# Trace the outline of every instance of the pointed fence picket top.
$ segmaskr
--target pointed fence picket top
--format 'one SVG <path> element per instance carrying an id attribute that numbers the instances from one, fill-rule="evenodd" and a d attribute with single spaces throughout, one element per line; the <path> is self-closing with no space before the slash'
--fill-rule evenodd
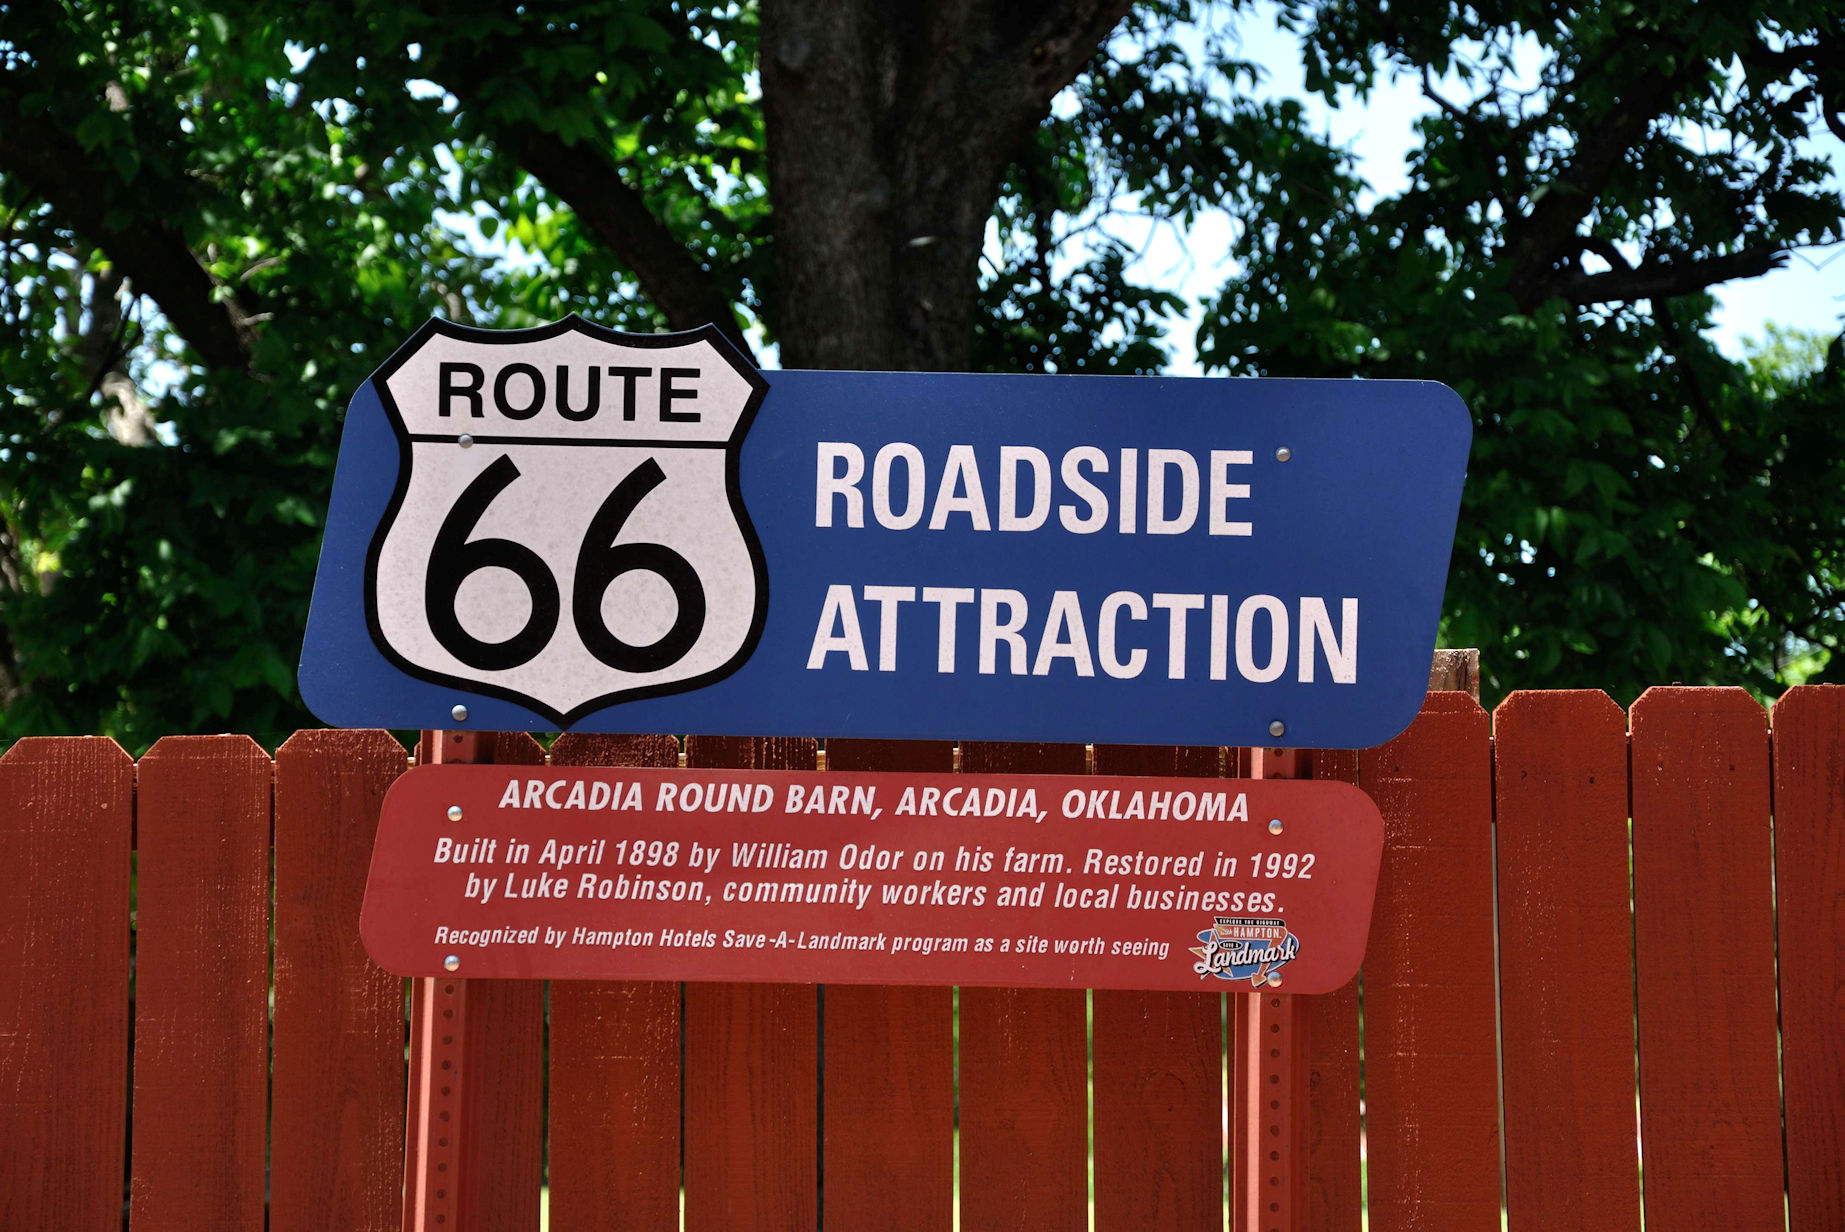
<path id="1" fill-rule="evenodd" d="M 134 762 L 107 738 L 22 739 L 0 758 L 0 1144 L 0 1225 L 23 1228 L 115 1229 L 121 1226 L 128 1074 L 129 908 Z"/>
<path id="2" fill-rule="evenodd" d="M 405 1123 L 405 981 L 373 966 L 359 941 L 357 924 L 379 811 L 390 784 L 409 767 L 404 747 L 383 731 L 310 731 L 295 734 L 277 752 L 275 766 L 275 973 L 271 1140 L 270 1232 L 302 1232 L 336 1228 L 365 1232 L 394 1232 L 400 1225 Z"/>
<path id="3" fill-rule="evenodd" d="M 1793 1228 L 1845 1228 L 1845 976 L 1845 686 L 1828 685 L 1792 689 L 1773 706 L 1775 864 L 1789 1220 Z"/>
<path id="4" fill-rule="evenodd" d="M 1507 1208 L 1512 1227 L 1555 1229 L 1639 1226 L 1639 1193 L 1634 1110 L 1635 1072 L 1632 950 L 1628 868 L 1628 716 L 1600 691 L 1515 692 L 1494 711 L 1498 892 Z"/>
<path id="5" fill-rule="evenodd" d="M 269 1044 L 272 761 L 248 736 L 166 736 L 145 753 L 137 766 L 135 1028 L 130 1222 L 140 1228 L 263 1227 Z"/>
<path id="6" fill-rule="evenodd" d="M 1497 1229 L 1500 1219 L 1497 1070 L 1494 976 L 1491 749 L 1488 715 L 1467 693 L 1431 693 L 1420 715 L 1405 733 L 1384 746 L 1360 753 L 1359 782 L 1379 806 L 1387 830 L 1363 979 L 1370 1226 L 1378 1232 L 1429 1227 Z"/>
<path id="7" fill-rule="evenodd" d="M 1654 688 L 1637 700 L 1631 714 L 1634 921 L 1645 1226 L 1652 1232 L 1720 1226 L 1739 1230 L 1783 1228 L 1781 1132 L 1776 1033 L 1772 862 L 1768 723 L 1762 707 L 1742 689 Z"/>

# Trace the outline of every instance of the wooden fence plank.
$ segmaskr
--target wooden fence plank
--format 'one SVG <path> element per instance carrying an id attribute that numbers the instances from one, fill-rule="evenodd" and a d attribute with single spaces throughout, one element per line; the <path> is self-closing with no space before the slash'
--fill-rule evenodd
<path id="1" fill-rule="evenodd" d="M 960 992 L 960 1096 L 961 1226 L 971 1229 L 1082 1229 L 1087 1227 L 1087 1062 L 1086 998 L 1082 990 L 969 988 Z M 963 773 L 1085 773 L 1086 749 L 1080 744 L 1022 744 L 979 742 L 962 745 Z"/>
<path id="2" fill-rule="evenodd" d="M 206 1227 L 260 1231 L 264 1226 L 267 1138 L 272 762 L 252 739 L 234 736 L 166 736 L 141 758 L 137 773 L 137 923 L 131 1214 L 136 1229 Z"/>
<path id="3" fill-rule="evenodd" d="M 1845 954 L 1845 686 L 1801 686 L 1786 693 L 1773 707 L 1775 850 L 1789 1216 L 1792 1228 L 1845 1228 Z"/>
<path id="4" fill-rule="evenodd" d="M 685 1225 L 689 1232 L 711 1229 L 813 1229 L 818 1218 L 818 1037 L 817 998 L 812 985 L 688 983 L 684 993 Z M 687 766 L 695 768 L 814 769 L 817 757 L 816 740 L 691 737 L 687 739 Z"/>
<path id="5" fill-rule="evenodd" d="M 1763 708 L 1741 689 L 1655 688 L 1642 695 L 1631 713 L 1634 908 L 1638 997 L 1644 1216 L 1648 1232 L 1721 1227 L 1732 1230 L 1783 1228 L 1781 1133 L 1777 1066 L 1768 730 Z"/>
<path id="6" fill-rule="evenodd" d="M 842 1228 L 878 1228 L 883 1232 L 950 1227 L 953 1213 L 953 990 L 949 987 L 897 987 L 838 985 L 822 989 L 822 1198 L 825 1223 Z M 952 772 L 955 752 L 951 742 L 833 739 L 826 743 L 829 770 Z"/>
<path id="7" fill-rule="evenodd" d="M 555 981 L 550 984 L 550 1227 L 556 1232 L 578 1232 L 609 1227 L 674 1232 L 679 1228 L 681 1165 L 680 984 L 671 982 Z M 679 742 L 671 735 L 619 736 L 564 734 L 551 747 L 552 766 L 676 767 Z"/>
<path id="8" fill-rule="evenodd" d="M 1318 1232 L 1358 1232 L 1362 1225 L 1364 1204 L 1360 1163 L 1361 1101 L 1359 980 L 1355 978 L 1338 991 L 1306 999 L 1309 1066 L 1309 1207 L 1305 1226 Z M 1312 750 L 1309 757 L 1311 779 L 1358 783 L 1358 753 L 1350 750 Z"/>
<path id="9" fill-rule="evenodd" d="M 1097 1228 L 1190 1230 L 1219 1224 L 1223 1216 L 1223 994 L 1097 990 L 1092 994 L 1095 1186 Z M 1222 749 L 1101 745 L 1093 748 L 1096 774 L 1215 778 L 1222 773 Z"/>
<path id="10" fill-rule="evenodd" d="M 321 730 L 295 733 L 277 752 L 275 770 L 275 928 L 270 1229 L 274 1232 L 321 1229 L 331 1232 L 396 1232 L 400 1225 L 405 1116 L 405 984 L 371 964 L 359 940 L 358 920 L 380 806 L 390 784 L 408 767 L 404 749 L 387 732 Z"/>
<path id="11" fill-rule="evenodd" d="M 1628 868 L 1628 758 L 1626 714 L 1605 694 L 1598 691 L 1515 692 L 1495 710 L 1496 804 L 1508 1218 L 1512 1231 L 1639 1228 L 1639 1177 L 1636 1147 L 1632 936 Z"/>
<path id="12" fill-rule="evenodd" d="M 112 740 L 85 737 L 21 739 L 0 760 L 0 1228 L 97 1230 L 121 1228 L 127 1105 L 130 862 L 134 764 Z"/>
<path id="13" fill-rule="evenodd" d="M 1378 1232 L 1435 1227 L 1497 1229 L 1500 1225 L 1497 1065 L 1494 977 L 1491 753 L 1487 714 L 1464 692 L 1430 693 L 1416 722 L 1397 740 L 1360 754 L 1360 780 L 1385 817 L 1386 841 L 1363 978 L 1370 1226 Z"/>
<path id="14" fill-rule="evenodd" d="M 463 1136 L 464 1182 L 471 1196 L 472 1232 L 537 1232 L 543 1181 L 545 984 L 539 980 L 469 980 L 467 987 L 467 1032 L 463 1072 L 469 1076 L 467 1090 L 468 1132 Z M 481 733 L 487 743 L 477 760 L 485 764 L 535 766 L 545 763 L 544 749 L 527 733 Z"/>

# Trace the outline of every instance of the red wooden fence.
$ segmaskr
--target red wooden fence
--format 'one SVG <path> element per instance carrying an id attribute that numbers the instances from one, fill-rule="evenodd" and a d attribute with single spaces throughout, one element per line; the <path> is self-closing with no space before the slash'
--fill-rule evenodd
<path id="1" fill-rule="evenodd" d="M 1312 1004 L 1311 1227 L 1379 1229 L 1553 1229 L 1679 1228 L 1845 1229 L 1845 687 L 1795 688 L 1768 712 L 1736 690 L 1654 689 L 1625 714 L 1601 693 L 1519 693 L 1489 716 L 1463 694 L 1434 694 L 1413 728 L 1382 749 L 1314 757 L 1314 773 L 1358 782 L 1380 803 L 1389 833 L 1370 945 L 1360 984 Z M 167 738 L 136 764 L 105 739 L 26 739 L 0 758 L 0 1229 L 91 1229 L 396 1229 L 404 1148 L 405 984 L 372 968 L 358 945 L 356 919 L 379 801 L 407 759 L 383 732 L 298 733 L 271 760 L 243 736 Z M 472 981 L 469 990 L 466 1168 L 484 1229 L 534 1229 L 545 1184 L 553 1229 L 929 1228 L 988 1228 L 1221 1228 L 1226 1202 L 1226 1001 L 1216 994 L 964 990 L 941 989 Z M 555 765 L 672 765 L 679 755 L 672 737 L 567 737 L 550 750 Z M 1216 775 L 1236 767 L 1235 751 L 1096 748 L 1095 772 Z M 690 765 L 804 767 L 816 763 L 816 742 L 694 738 Z M 968 745 L 960 769 L 1085 772 L 1081 746 Z M 831 741 L 833 769 L 947 768 L 951 746 Z M 536 762 L 543 754 L 524 736 L 495 738 L 494 760 Z"/>

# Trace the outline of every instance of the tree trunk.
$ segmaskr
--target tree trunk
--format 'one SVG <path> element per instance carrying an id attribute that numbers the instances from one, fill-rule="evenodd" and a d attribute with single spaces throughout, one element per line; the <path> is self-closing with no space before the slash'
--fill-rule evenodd
<path id="1" fill-rule="evenodd" d="M 929 59 L 909 22 L 865 0 L 788 0 L 763 5 L 761 57 L 770 190 L 776 212 L 774 322 L 784 365 L 792 367 L 943 370 L 967 367 L 977 291 L 979 246 L 1000 171 L 989 152 L 969 141 L 966 162 L 946 175 L 904 132 Z"/>
<path id="2" fill-rule="evenodd" d="M 1070 82 L 1131 5 L 1122 0 L 763 0 L 760 59 L 775 239 L 771 318 L 785 367 L 955 370 L 970 367 L 986 226 L 1005 167 L 1045 114 L 1053 95 Z"/>

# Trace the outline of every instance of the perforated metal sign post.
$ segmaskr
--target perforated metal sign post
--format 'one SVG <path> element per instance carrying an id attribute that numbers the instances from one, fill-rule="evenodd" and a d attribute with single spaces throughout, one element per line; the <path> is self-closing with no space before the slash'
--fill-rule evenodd
<path id="1" fill-rule="evenodd" d="M 1310 1056 L 1306 1002 L 1298 994 L 1332 990 L 1288 987 L 1288 995 L 1281 995 L 1285 980 L 1234 997 L 1230 1068 L 1233 1110 L 1243 1128 L 1241 1148 L 1231 1162 L 1233 1226 L 1246 1232 L 1287 1232 L 1306 1227 L 1308 1202 Z M 1300 754 L 1295 750 L 1255 749 L 1252 772 L 1258 781 L 1300 780 L 1306 771 Z"/>
<path id="2" fill-rule="evenodd" d="M 466 1083 L 467 1001 L 465 981 L 444 970 L 411 980 L 411 1023 L 402 1223 L 405 1232 L 461 1232 L 472 1227 L 471 1177 L 464 1165 L 464 1145 L 481 1129 L 473 1116 Z M 424 731 L 421 745 L 430 766 L 473 764 L 481 751 L 480 738 L 474 734 L 449 731 Z"/>
<path id="3" fill-rule="evenodd" d="M 625 336 L 573 318 L 534 330 L 486 331 L 430 321 L 357 392 L 348 411 L 300 670 L 302 697 L 329 724 L 351 726 L 1115 742 L 1119 744 L 1373 746 L 1398 734 L 1420 706 L 1455 526 L 1472 423 L 1456 395 L 1437 383 L 758 371 L 715 331 Z"/>

